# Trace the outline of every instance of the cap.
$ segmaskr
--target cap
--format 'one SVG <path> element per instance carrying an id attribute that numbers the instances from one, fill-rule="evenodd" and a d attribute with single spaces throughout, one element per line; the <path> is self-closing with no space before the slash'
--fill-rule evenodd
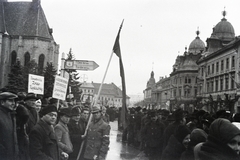
<path id="1" fill-rule="evenodd" d="M 15 99 L 19 97 L 17 95 L 10 92 L 3 92 L 1 93 L 0 94 L 0 100 L 13 99 Z"/>
<path id="2" fill-rule="evenodd" d="M 99 107 L 95 106 L 92 107 L 92 112 L 90 113 L 96 113 L 101 111 Z"/>
<path id="3" fill-rule="evenodd" d="M 59 116 L 63 116 L 64 115 L 70 117 L 71 117 L 71 109 L 69 108 L 60 108 L 58 114 L 59 112 Z"/>
<path id="4" fill-rule="evenodd" d="M 24 99 L 24 101 L 26 101 L 32 99 L 37 100 L 38 99 L 36 95 L 37 94 L 32 93 L 28 93 Z"/>
<path id="5" fill-rule="evenodd" d="M 47 114 L 51 112 L 57 112 L 57 110 L 56 106 L 49 104 L 51 105 L 45 106 L 47 107 L 42 108 L 41 113 L 42 116 Z"/>

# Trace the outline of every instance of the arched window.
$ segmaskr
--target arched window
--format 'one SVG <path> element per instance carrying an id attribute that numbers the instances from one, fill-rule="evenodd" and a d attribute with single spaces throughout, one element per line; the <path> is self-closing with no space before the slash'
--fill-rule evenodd
<path id="1" fill-rule="evenodd" d="M 11 66 L 13 66 L 16 62 L 17 58 L 17 54 L 14 50 L 11 54 Z"/>
<path id="2" fill-rule="evenodd" d="M 27 65 L 30 61 L 30 55 L 27 51 L 24 56 L 24 66 L 28 66 Z"/>
<path id="3" fill-rule="evenodd" d="M 42 73 L 44 68 L 44 61 L 45 57 L 44 54 L 41 54 L 39 57 L 38 61 L 39 73 Z"/>

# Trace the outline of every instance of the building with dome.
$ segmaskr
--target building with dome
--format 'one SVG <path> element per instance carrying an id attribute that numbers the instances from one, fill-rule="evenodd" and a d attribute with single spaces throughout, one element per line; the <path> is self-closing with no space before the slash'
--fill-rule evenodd
<path id="1" fill-rule="evenodd" d="M 200 31 L 196 31 L 197 37 L 190 43 L 188 51 L 186 47 L 185 48 L 185 52 L 181 55 L 177 56 L 175 63 L 173 66 L 173 70 L 171 74 L 170 72 L 170 77 L 161 78 L 156 84 L 156 85 L 155 89 L 153 86 L 152 97 L 152 103 L 156 105 L 159 108 L 166 108 L 172 110 L 176 106 L 178 106 L 184 104 L 185 108 L 186 108 L 191 104 L 195 104 L 196 102 L 197 90 L 197 86 L 198 66 L 196 62 L 197 62 L 201 56 L 202 53 L 205 49 L 205 45 L 203 41 L 199 38 Z M 170 106 L 169 104 L 170 101 Z"/>
<path id="2" fill-rule="evenodd" d="M 240 40 L 240 36 L 235 36 L 234 29 L 230 22 L 227 21 L 226 16 L 226 11 L 222 12 L 223 17 L 219 23 L 213 28 L 212 33 L 206 41 L 206 45 L 199 37 L 200 31 L 196 32 L 197 36 L 190 44 L 188 50 L 185 46 L 185 51 L 182 55 L 178 55 L 173 65 L 173 69 L 169 77 L 161 78 L 155 84 L 155 86 L 148 86 L 144 91 L 145 98 L 148 98 L 149 102 L 148 103 L 157 108 L 165 108 L 172 110 L 179 106 L 190 112 L 196 109 L 204 109 L 210 112 L 215 112 L 222 109 L 227 110 L 233 113 L 240 112 L 240 101 L 238 101 L 240 94 Z"/>
<path id="3" fill-rule="evenodd" d="M 150 77 L 147 83 L 146 88 L 143 92 L 144 94 L 144 101 L 147 106 L 151 106 L 152 104 L 152 92 L 155 87 L 156 82 L 155 84 L 155 82 L 154 73 L 153 70 L 150 75 Z"/>
<path id="4" fill-rule="evenodd" d="M 214 27 L 210 38 L 207 38 L 207 46 L 200 59 L 197 63 L 199 67 L 198 74 L 198 83 L 197 81 L 198 89 L 198 95 L 197 95 L 202 102 L 209 102 L 206 106 L 208 110 L 212 111 L 216 111 L 220 109 L 224 109 L 232 111 L 232 112 L 238 110 L 236 101 L 238 100 L 238 94 L 237 96 L 239 77 L 239 57 L 240 37 L 235 37 L 234 29 L 230 22 L 229 23 L 225 17 L 226 15 L 226 11 L 223 11 L 223 17 L 219 23 Z M 231 104 L 225 104 L 231 102 Z"/>
<path id="5" fill-rule="evenodd" d="M 23 1 L 19 2 L 8 2 L 8 0 L 0 0 L 0 58 L 0 78 L 1 76 L 0 86 L 1 88 L 5 86 L 8 82 L 8 75 L 10 71 L 11 67 L 19 58 L 21 65 L 25 66 L 29 62 L 34 59 L 38 66 L 41 71 L 46 66 L 47 62 L 52 62 L 53 66 L 57 69 L 58 65 L 59 53 L 59 45 L 55 41 L 52 35 L 53 31 L 49 26 L 45 15 L 43 10 L 41 6 L 40 0 L 34 0 L 26 2 Z"/>

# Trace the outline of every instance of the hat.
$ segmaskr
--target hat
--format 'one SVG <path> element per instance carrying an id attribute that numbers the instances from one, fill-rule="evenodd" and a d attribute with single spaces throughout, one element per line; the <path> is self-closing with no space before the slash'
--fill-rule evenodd
<path id="1" fill-rule="evenodd" d="M 49 105 L 47 106 L 43 108 L 42 107 L 41 114 L 43 116 L 51 112 L 57 112 L 57 110 L 56 106 L 52 105 Z"/>
<path id="2" fill-rule="evenodd" d="M 19 102 L 20 101 L 25 99 L 26 95 L 26 93 L 24 92 L 19 92 L 17 93 L 18 97 Z"/>
<path id="3" fill-rule="evenodd" d="M 71 109 L 69 108 L 60 108 L 59 113 L 58 111 L 59 115 L 59 116 L 63 116 L 64 115 L 70 117 L 71 117 Z"/>
<path id="4" fill-rule="evenodd" d="M 149 114 L 149 117 L 155 117 L 156 116 L 156 112 L 155 111 L 151 111 Z"/>
<path id="5" fill-rule="evenodd" d="M 204 130 L 197 128 L 193 130 L 190 135 L 190 144 L 191 146 L 195 146 L 199 143 L 207 141 L 206 140 L 208 135 L 207 134 Z"/>
<path id="6" fill-rule="evenodd" d="M 28 93 L 24 99 L 24 101 L 26 101 L 32 99 L 37 100 L 38 99 L 36 95 L 37 94 L 32 93 Z"/>
<path id="7" fill-rule="evenodd" d="M 96 113 L 101 111 L 99 107 L 95 106 L 92 107 L 92 112 L 90 113 Z"/>
<path id="8" fill-rule="evenodd" d="M 81 112 L 80 113 L 80 108 L 76 106 L 77 107 L 73 107 L 71 110 L 71 116 L 79 116 Z"/>
<path id="9" fill-rule="evenodd" d="M 142 108 L 139 106 L 135 108 L 135 111 L 139 112 Z"/>
<path id="10" fill-rule="evenodd" d="M 183 119 L 184 115 L 184 113 L 182 109 L 180 108 L 176 110 L 173 112 L 174 117 L 176 121 L 181 120 Z"/>
<path id="11" fill-rule="evenodd" d="M 0 94 L 0 100 L 13 99 L 15 99 L 19 97 L 17 95 L 10 92 L 3 92 L 1 93 Z"/>
<path id="12" fill-rule="evenodd" d="M 170 113 L 170 111 L 166 109 L 164 109 L 161 111 L 161 115 L 168 116 Z"/>
<path id="13" fill-rule="evenodd" d="M 40 99 L 39 98 L 36 102 L 35 100 L 35 104 L 38 105 L 42 105 L 42 103 Z"/>

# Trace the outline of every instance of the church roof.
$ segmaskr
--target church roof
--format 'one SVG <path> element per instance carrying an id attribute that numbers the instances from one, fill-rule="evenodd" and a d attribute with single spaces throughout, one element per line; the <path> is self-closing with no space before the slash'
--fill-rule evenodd
<path id="1" fill-rule="evenodd" d="M 40 37 L 52 40 L 53 38 L 51 34 L 51 30 L 48 25 L 44 12 L 40 4 L 36 3 L 39 1 L 34 1 L 32 2 L 6 2 L 0 3 L 0 32 L 5 33 L 7 33 L 12 36 L 17 36 L 22 35 L 20 36 L 36 37 Z"/>

